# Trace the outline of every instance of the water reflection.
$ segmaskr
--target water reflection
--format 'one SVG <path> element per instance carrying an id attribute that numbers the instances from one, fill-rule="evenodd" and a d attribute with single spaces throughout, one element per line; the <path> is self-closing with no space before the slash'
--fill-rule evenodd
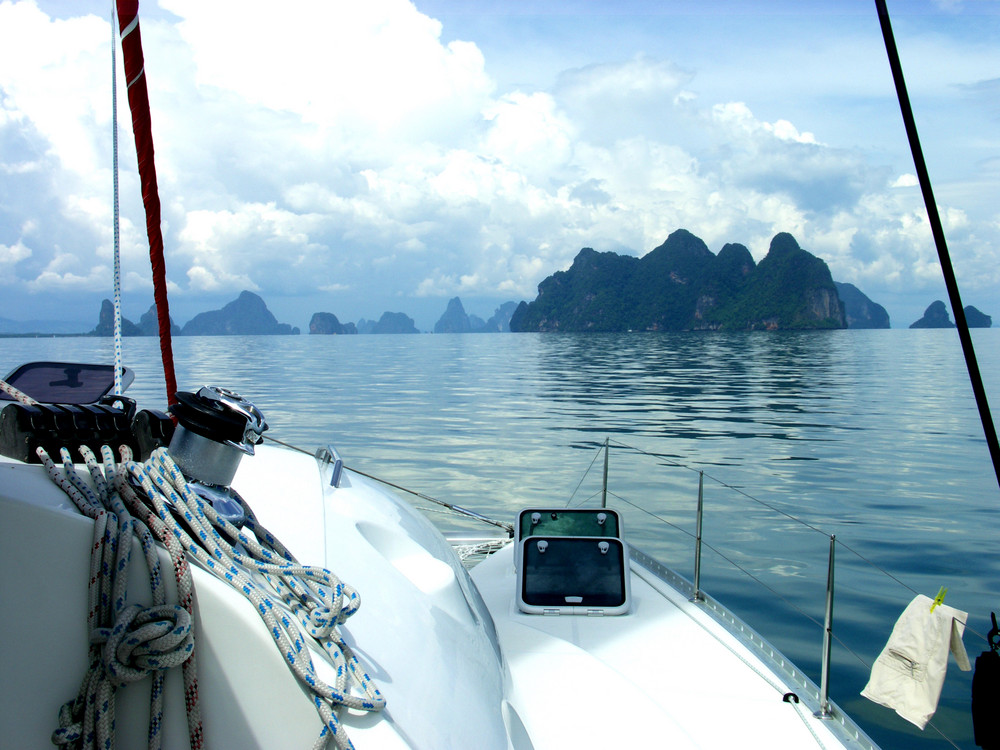
<path id="1" fill-rule="evenodd" d="M 693 440 L 724 438 L 764 438 L 774 440 L 809 440 L 831 427 L 830 412 L 836 409 L 837 389 L 851 386 L 836 375 L 837 334 L 789 333 L 775 335 L 767 333 L 704 334 L 552 335 L 538 339 L 536 356 L 526 372 L 516 375 L 527 385 L 539 385 L 547 413 L 556 419 L 586 422 L 590 431 Z"/>

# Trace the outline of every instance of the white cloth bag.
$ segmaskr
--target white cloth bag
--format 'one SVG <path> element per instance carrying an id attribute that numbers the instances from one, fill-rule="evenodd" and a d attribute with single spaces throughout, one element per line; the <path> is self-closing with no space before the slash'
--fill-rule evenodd
<path id="1" fill-rule="evenodd" d="M 947 668 L 949 651 L 953 652 L 961 671 L 971 671 L 971 665 L 962 640 L 968 614 L 940 603 L 931 610 L 934 601 L 927 596 L 917 595 L 906 608 L 895 625 L 887 643 L 873 666 L 871 676 L 861 695 L 875 702 L 895 710 L 900 716 L 923 729 L 936 710 Z"/>

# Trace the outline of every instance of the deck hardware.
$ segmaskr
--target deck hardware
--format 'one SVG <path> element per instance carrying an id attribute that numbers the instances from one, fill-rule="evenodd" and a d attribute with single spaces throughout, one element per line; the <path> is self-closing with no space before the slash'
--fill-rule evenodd
<path id="1" fill-rule="evenodd" d="M 541 519 L 541 514 L 537 512 L 533 512 L 531 516 L 531 521 L 533 525 L 537 525 Z"/>
<path id="2" fill-rule="evenodd" d="M 595 610 L 607 615 L 627 614 L 631 607 L 629 573 L 629 546 L 618 535 L 601 537 L 573 532 L 594 530 L 595 510 L 562 510 L 553 535 L 530 536 L 546 529 L 549 509 L 538 509 L 543 521 L 536 527 L 530 527 L 528 522 L 533 510 L 527 509 L 520 512 L 516 526 L 528 537 L 519 540 L 516 556 L 517 604 L 519 610 L 528 614 L 548 614 L 552 608 L 565 615 L 593 615 Z M 621 530 L 616 511 L 608 510 L 605 531 Z"/>
<path id="3" fill-rule="evenodd" d="M 328 444 L 325 448 L 321 449 L 317 452 L 317 459 L 324 465 L 328 465 L 332 464 L 332 470 L 329 485 L 335 488 L 339 488 L 342 476 L 344 465 L 342 458 L 332 444 Z"/>
<path id="4" fill-rule="evenodd" d="M 702 600 L 700 585 L 702 534 L 703 508 L 703 496 L 704 472 L 700 471 L 699 476 L 696 527 L 694 573 L 694 582 L 693 580 L 694 593 L 690 600 L 696 602 Z"/>
<path id="5" fill-rule="evenodd" d="M 609 469 L 609 438 L 606 437 L 604 445 L 604 458 L 603 475 L 602 496 L 601 507 L 606 509 L 607 505 L 608 467 Z"/>
<path id="6" fill-rule="evenodd" d="M 229 486 L 244 455 L 254 456 L 254 447 L 263 441 L 262 433 L 268 429 L 266 421 L 256 406 L 233 391 L 215 386 L 204 386 L 196 392 L 176 392 L 177 402 L 170 407 L 170 412 L 178 421 L 167 451 L 188 482 L 190 487 L 213 506 L 217 513 L 240 528 L 246 519 L 246 512 L 238 493 Z"/>
<path id="7" fill-rule="evenodd" d="M 782 700 L 787 703 L 792 703 L 799 704 L 800 700 L 797 694 L 793 692 L 789 692 L 784 694 Z"/>
<path id="8" fill-rule="evenodd" d="M 820 693 L 820 709 L 814 714 L 817 718 L 828 719 L 833 718 L 829 698 L 829 676 L 831 655 L 833 607 L 835 554 L 836 536 L 831 534 L 830 539 L 826 601 L 826 608 L 824 626 L 823 648 Z"/>

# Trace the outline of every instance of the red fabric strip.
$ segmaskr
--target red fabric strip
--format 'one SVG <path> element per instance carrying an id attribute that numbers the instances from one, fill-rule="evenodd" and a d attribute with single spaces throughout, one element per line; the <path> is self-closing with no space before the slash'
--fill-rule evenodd
<path id="1" fill-rule="evenodd" d="M 122 38 L 122 51 L 141 183 L 142 197 L 146 215 L 146 224 L 157 314 L 161 354 L 166 384 L 167 400 L 169 405 L 175 404 L 177 387 L 173 361 L 163 242 L 160 224 L 161 212 L 156 176 L 150 112 L 139 26 L 137 21 L 138 0 L 117 0 L 119 31 L 123 34 L 135 22 L 134 28 Z"/>

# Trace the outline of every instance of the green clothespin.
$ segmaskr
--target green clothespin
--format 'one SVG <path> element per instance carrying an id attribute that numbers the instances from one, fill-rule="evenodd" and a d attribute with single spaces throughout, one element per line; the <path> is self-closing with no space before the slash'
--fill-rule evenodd
<path id="1" fill-rule="evenodd" d="M 930 611 L 933 612 L 936 606 L 940 605 L 944 603 L 944 599 L 947 593 L 948 588 L 942 586 L 940 589 L 931 606 Z"/>

